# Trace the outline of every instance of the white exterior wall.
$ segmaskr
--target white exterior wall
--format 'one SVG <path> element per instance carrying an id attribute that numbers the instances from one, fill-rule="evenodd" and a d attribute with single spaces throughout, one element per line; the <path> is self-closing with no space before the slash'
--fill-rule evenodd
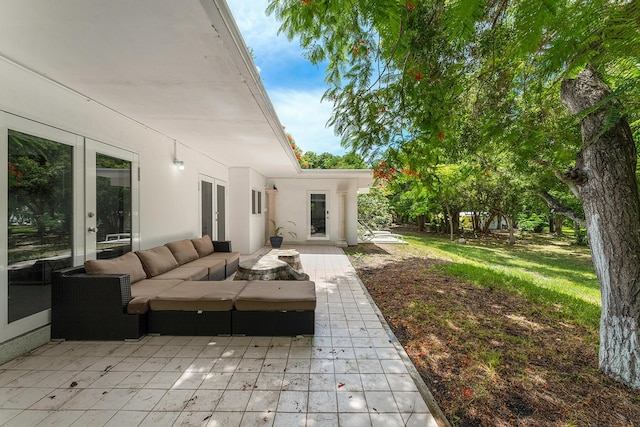
<path id="1" fill-rule="evenodd" d="M 75 157 L 83 158 L 83 138 L 89 138 L 98 142 L 118 147 L 138 154 L 140 173 L 139 190 L 140 248 L 145 249 L 178 239 L 200 236 L 200 194 L 198 189 L 199 173 L 227 182 L 229 178 L 228 168 L 215 160 L 177 143 L 177 157 L 185 163 L 185 170 L 179 171 L 174 166 L 174 141 L 102 105 L 0 58 L 0 111 L 78 135 L 80 143 L 76 148 Z M 50 320 L 50 313 L 42 313 L 7 324 L 6 289 L 1 294 L 5 296 L 0 303 L 0 353 L 11 358 L 46 342 L 49 332 L 33 334 L 39 328 L 46 328 Z M 0 260 L 0 276 L 6 288 L 6 241 L 3 238 Z M 76 192 L 76 216 L 84 215 L 84 193 L 80 185 Z M 0 210 L 6 212 L 7 187 L 6 180 L 0 180 L 3 184 L 1 190 Z M 85 232 L 83 218 L 76 218 L 77 225 L 73 232 L 81 235 Z M 0 146 L 0 162 L 6 162 L 6 139 Z M 235 218 L 228 213 L 227 221 L 232 231 Z M 84 173 L 80 165 L 74 168 L 75 175 Z M 216 141 L 212 135 L 212 144 L 229 142 Z M 83 248 L 75 248 L 81 255 Z M 23 338 L 13 339 L 26 333 Z M 4 220 L 1 225 L 7 230 Z M 234 240 L 231 232 L 228 239 Z"/>
<path id="2" fill-rule="evenodd" d="M 335 244 L 338 239 L 339 225 L 339 192 L 346 191 L 345 206 L 345 237 L 348 245 L 357 245 L 357 201 L 358 179 L 340 179 L 300 178 L 302 179 L 268 179 L 268 185 L 271 189 L 274 184 L 278 190 L 275 197 L 276 201 L 276 223 L 284 228 L 284 244 L 298 243 L 311 244 Z M 328 238 L 324 240 L 308 240 L 308 223 L 310 225 L 308 193 L 319 193 L 326 192 L 327 196 L 328 224 Z M 287 231 L 295 231 L 297 238 L 292 238 Z M 288 221 L 292 221 L 297 225 L 293 227 Z"/>
<path id="3" fill-rule="evenodd" d="M 229 181 L 227 166 L 177 143 L 177 157 L 185 162 L 185 170 L 179 171 L 173 165 L 174 141 L 98 104 L 40 77 L 6 62 L 0 61 L 0 110 L 108 144 L 138 153 L 140 169 L 140 229 L 141 249 L 152 247 L 173 239 L 199 236 L 199 206 L 198 173 L 204 174 L 223 181 Z M 214 135 L 211 143 L 216 144 Z"/>
<path id="4" fill-rule="evenodd" d="M 230 168 L 229 172 L 230 200 L 230 216 L 231 220 L 232 249 L 243 254 L 251 254 L 263 247 L 265 242 L 266 209 L 266 195 L 265 190 L 266 178 L 254 170 L 248 168 Z M 252 190 L 260 191 L 262 200 L 262 214 L 252 214 Z"/>
<path id="5" fill-rule="evenodd" d="M 338 221 L 339 191 L 347 191 L 345 210 L 346 240 L 349 245 L 357 245 L 357 178 L 320 178 L 302 177 L 270 180 L 250 167 L 229 168 L 211 157 L 177 142 L 177 158 L 184 162 L 185 170 L 179 171 L 173 165 L 175 141 L 129 118 L 124 115 L 12 63 L 0 58 L 0 129 L 4 113 L 77 135 L 76 158 L 83 158 L 84 139 L 89 139 L 137 153 L 140 170 L 139 191 L 139 248 L 146 249 L 174 240 L 200 236 L 200 193 L 198 188 L 200 175 L 204 175 L 227 184 L 227 240 L 232 240 L 233 250 L 246 254 L 253 253 L 262 247 L 267 239 L 268 211 L 266 187 L 278 186 L 276 220 L 280 225 L 290 220 L 297 223 L 298 243 L 335 244 L 339 227 Z M 0 237 L 0 277 L 4 291 L 0 293 L 0 363 L 45 343 L 49 338 L 50 312 L 44 312 L 8 324 L 6 245 L 6 237 Z M 329 239 L 324 241 L 307 241 L 309 217 L 308 195 L 309 191 L 324 191 L 328 194 L 329 226 Z M 77 185 L 74 232 L 81 242 L 86 232 L 84 221 L 85 212 L 83 163 L 78 163 L 75 167 Z M 251 189 L 261 191 L 263 212 L 255 215 L 251 213 Z M 7 212 L 7 173 L 0 181 L 0 212 Z M 211 135 L 211 152 L 215 152 L 215 147 L 234 143 L 234 141 L 216 139 L 216 135 Z M 6 143 L 0 144 L 0 163 L 8 161 Z M 81 263 L 84 249 L 77 243 L 75 264 Z M 4 220 L 0 219 L 0 227 L 6 231 L 6 214 Z"/>

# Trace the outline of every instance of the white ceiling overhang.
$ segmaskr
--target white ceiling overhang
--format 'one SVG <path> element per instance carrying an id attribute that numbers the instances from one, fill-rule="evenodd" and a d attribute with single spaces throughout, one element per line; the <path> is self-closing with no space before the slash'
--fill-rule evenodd
<path id="1" fill-rule="evenodd" d="M 374 182 L 372 169 L 302 169 L 299 176 L 303 178 L 314 179 L 333 179 L 352 180 L 356 180 L 357 182 L 358 189 L 363 189 L 370 188 Z"/>
<path id="2" fill-rule="evenodd" d="M 230 167 L 251 167 L 266 176 L 298 176 L 300 170 L 251 58 L 225 2 L 221 0 L 11 0 L 1 2 L 0 55 L 7 59 L 70 89 Z"/>

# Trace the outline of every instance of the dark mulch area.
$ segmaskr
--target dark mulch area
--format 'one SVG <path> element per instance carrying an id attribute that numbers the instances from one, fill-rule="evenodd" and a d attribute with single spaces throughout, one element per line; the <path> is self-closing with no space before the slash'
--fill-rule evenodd
<path id="1" fill-rule="evenodd" d="M 438 268 L 442 261 L 430 259 L 405 251 L 403 246 L 385 245 L 359 245 L 357 254 L 349 256 L 360 277 L 450 422 L 457 426 L 640 426 L 640 392 L 620 385 L 599 373 L 597 363 L 598 331 L 577 324 L 557 321 L 550 308 L 534 305 L 521 296 L 496 289 L 481 288 L 440 272 Z"/>

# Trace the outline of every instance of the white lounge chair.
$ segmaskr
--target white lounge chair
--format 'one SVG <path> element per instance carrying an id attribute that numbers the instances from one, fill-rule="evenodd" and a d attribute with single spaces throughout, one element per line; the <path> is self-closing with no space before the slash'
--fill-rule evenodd
<path id="1" fill-rule="evenodd" d="M 385 230 L 375 230 L 368 226 L 364 221 L 359 219 L 358 222 L 358 237 L 362 242 L 377 243 L 403 244 L 407 244 L 402 235 L 393 233 L 389 231 Z"/>

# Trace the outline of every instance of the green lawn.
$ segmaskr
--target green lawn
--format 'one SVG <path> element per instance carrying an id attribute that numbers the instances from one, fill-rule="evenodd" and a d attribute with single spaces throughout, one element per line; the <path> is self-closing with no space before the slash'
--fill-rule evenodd
<path id="1" fill-rule="evenodd" d="M 560 314 L 567 315 L 576 320 L 594 326 L 598 326 L 600 315 L 600 293 L 599 286 L 591 260 L 589 248 L 571 245 L 562 240 L 546 238 L 531 239 L 529 243 L 510 246 L 502 241 L 474 239 L 464 245 L 447 239 L 419 234 L 407 234 L 406 239 L 414 250 L 423 251 L 429 256 L 453 261 L 439 267 L 443 272 L 460 277 L 469 282 L 486 287 L 496 287 L 507 288 L 526 296 L 536 302 L 556 305 Z"/>

